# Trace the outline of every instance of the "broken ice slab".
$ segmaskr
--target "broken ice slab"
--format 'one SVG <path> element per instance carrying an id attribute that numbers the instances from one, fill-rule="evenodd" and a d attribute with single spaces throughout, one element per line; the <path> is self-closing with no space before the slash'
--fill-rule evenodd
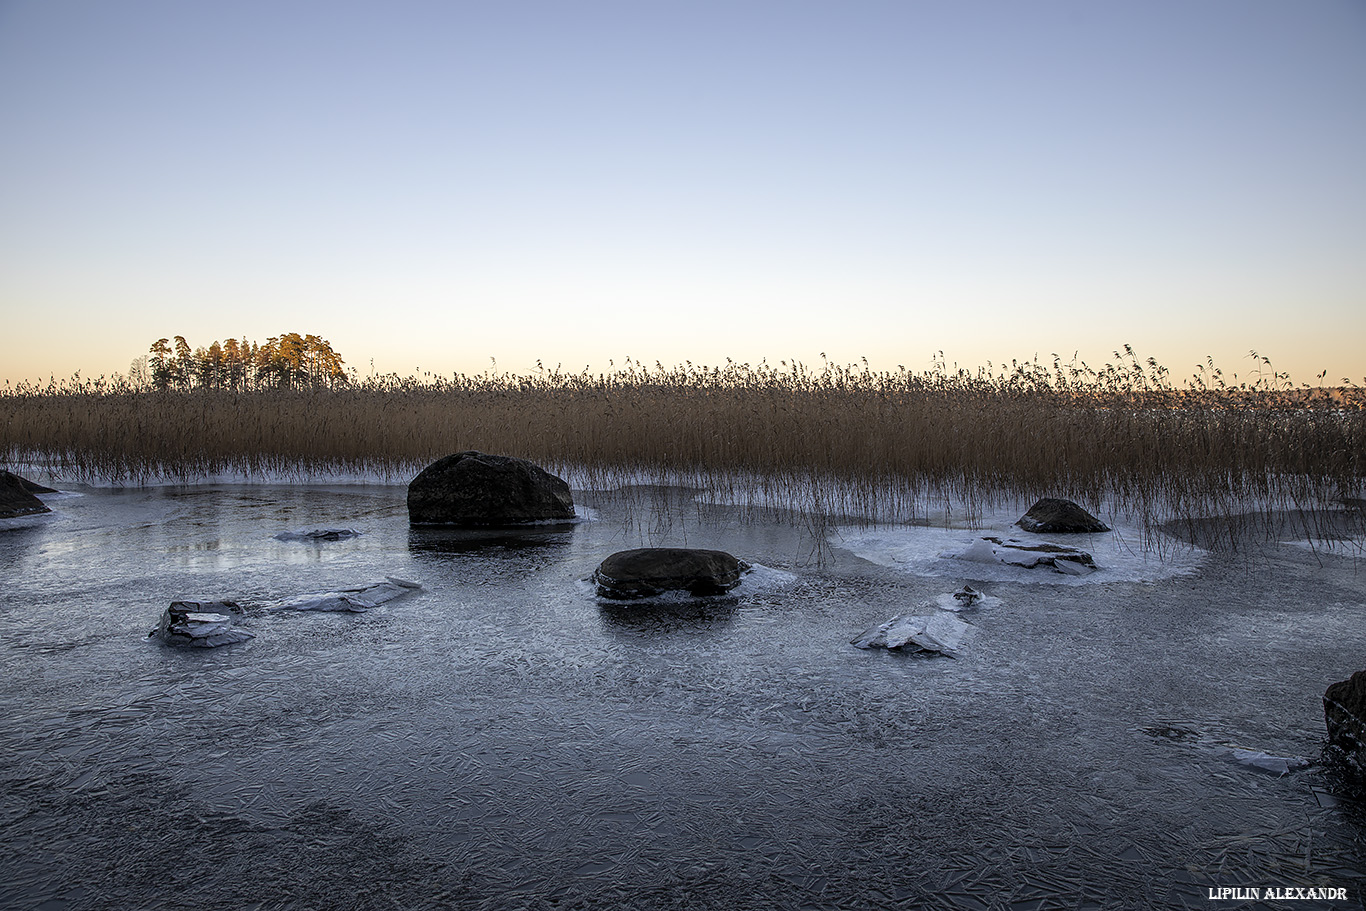
<path id="1" fill-rule="evenodd" d="M 342 540 L 359 536 L 360 532 L 347 528 L 315 527 L 277 533 L 274 538 L 282 541 L 327 542 Z"/>
<path id="2" fill-rule="evenodd" d="M 301 594 L 269 605 L 267 609 L 274 610 L 322 611 L 341 611 L 362 612 L 421 588 L 420 584 L 389 577 L 384 581 L 359 587 Z"/>
<path id="3" fill-rule="evenodd" d="M 906 616 L 898 615 L 883 623 L 868 629 L 852 640 L 851 644 L 863 649 L 878 648 L 914 653 L 921 652 L 957 657 L 957 650 L 970 626 L 950 613 L 938 613 L 930 616 Z"/>
<path id="4" fill-rule="evenodd" d="M 1232 759 L 1240 764 L 1275 774 L 1279 777 L 1307 768 L 1311 764 L 1308 760 L 1298 757 L 1280 757 L 1271 755 L 1261 751 L 1235 748 L 1231 750 Z"/>
<path id="5" fill-rule="evenodd" d="M 228 601 L 175 601 L 163 612 L 158 625 L 149 635 L 170 645 L 192 647 L 215 647 L 245 641 L 254 637 L 253 633 L 233 628 L 233 619 L 223 611 L 235 612 L 240 609 L 235 603 Z"/>
<path id="6" fill-rule="evenodd" d="M 982 536 L 961 553 L 951 555 L 956 559 L 974 562 L 1006 564 L 1031 569 L 1043 567 L 1055 572 L 1068 575 L 1087 575 L 1098 568 L 1090 554 L 1073 547 L 1049 542 L 1027 542 L 1012 538 L 1006 539 L 994 536 Z"/>

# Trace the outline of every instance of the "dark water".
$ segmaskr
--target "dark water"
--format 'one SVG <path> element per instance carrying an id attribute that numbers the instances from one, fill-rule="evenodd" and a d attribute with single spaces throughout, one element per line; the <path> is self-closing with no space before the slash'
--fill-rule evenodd
<path id="1" fill-rule="evenodd" d="M 779 521 L 753 525 L 673 490 L 577 495 L 596 520 L 517 536 L 409 530 L 400 487 L 237 487 L 102 491 L 52 501 L 57 517 L 0 532 L 0 780 L 0 906 L 7 909 L 622 908 L 1364 908 L 1366 821 L 1332 770 L 1316 767 L 1279 778 L 1233 763 L 1232 746 L 1316 759 L 1323 745 L 1322 690 L 1366 665 L 1366 571 L 1347 559 L 1270 545 L 1206 560 L 1199 573 L 1154 582 L 988 583 L 997 606 L 961 616 L 974 626 L 957 660 L 855 650 L 849 638 L 896 613 L 919 613 L 970 578 L 908 576 L 835 547 L 817 565 L 808 530 Z M 764 567 L 730 597 L 640 609 L 600 604 L 581 581 L 609 552 L 645 544 L 721 547 Z M 258 638 L 216 650 L 174 650 L 143 638 L 171 599 L 234 598 L 253 604 L 388 576 L 419 581 L 425 590 L 359 615 L 248 611 L 240 623 Z M 1345 888 L 1336 902 L 1210 900 L 1209 888 Z M 318 545 L 274 540 L 275 532 L 312 525 L 352 526 L 361 537 Z"/>

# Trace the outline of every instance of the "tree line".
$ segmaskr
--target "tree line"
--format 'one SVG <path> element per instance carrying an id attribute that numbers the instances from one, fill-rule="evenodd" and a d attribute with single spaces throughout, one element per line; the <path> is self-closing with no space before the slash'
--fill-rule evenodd
<path id="1" fill-rule="evenodd" d="M 335 388 L 349 383 L 343 360 L 326 340 L 311 334 L 286 333 L 260 344 L 245 339 L 232 339 L 193 349 L 183 336 L 157 339 L 150 347 L 147 355 L 134 361 L 131 371 L 133 382 L 143 381 L 158 390 L 221 389 L 235 390 Z"/>

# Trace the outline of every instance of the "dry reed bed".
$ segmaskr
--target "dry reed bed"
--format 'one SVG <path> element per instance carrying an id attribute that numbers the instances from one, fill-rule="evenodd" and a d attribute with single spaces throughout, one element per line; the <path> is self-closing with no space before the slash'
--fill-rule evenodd
<path id="1" fill-rule="evenodd" d="M 1177 516 L 1320 508 L 1345 495 L 1356 495 L 1366 477 L 1366 400 L 1359 390 L 1278 389 L 1281 378 L 1227 386 L 1208 373 L 1176 390 L 1158 365 L 1132 359 L 1100 369 L 1030 363 L 999 371 L 875 372 L 863 367 L 782 365 L 652 368 L 634 364 L 607 374 L 541 372 L 428 380 L 379 377 L 336 390 L 156 391 L 100 381 L 74 381 L 0 391 L 0 461 L 44 460 L 74 479 L 136 483 L 161 476 L 187 480 L 217 474 L 314 476 L 356 472 L 404 480 L 439 455 L 470 449 L 518 455 L 607 488 L 628 477 L 703 484 L 723 494 L 770 506 L 794 501 L 817 512 L 888 521 L 913 517 L 929 504 L 949 498 L 971 510 L 1008 499 L 1061 494 L 1092 505 L 1105 501 L 1151 524 Z"/>

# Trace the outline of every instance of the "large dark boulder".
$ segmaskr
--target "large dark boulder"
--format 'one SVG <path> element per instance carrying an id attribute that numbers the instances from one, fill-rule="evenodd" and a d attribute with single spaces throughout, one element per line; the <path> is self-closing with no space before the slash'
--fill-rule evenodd
<path id="1" fill-rule="evenodd" d="M 1090 533 L 1107 532 L 1111 530 L 1079 505 L 1072 501 L 1059 498 L 1042 498 L 1036 502 L 1016 524 L 1027 531 L 1046 534 L 1065 533 Z"/>
<path id="2" fill-rule="evenodd" d="M 40 492 L 54 492 L 49 489 L 32 483 L 6 470 L 0 470 L 0 518 L 12 518 L 21 516 L 45 513 L 51 511 L 34 494 L 30 487 L 35 488 Z"/>
<path id="3" fill-rule="evenodd" d="M 516 458 L 469 451 L 444 457 L 426 468 L 408 485 L 407 502 L 411 524 L 439 524 L 465 526 L 500 526 L 573 519 L 575 515 L 571 492 L 566 482 L 530 462 Z"/>
<path id="4" fill-rule="evenodd" d="M 1323 700 L 1329 744 L 1344 751 L 1362 770 L 1366 771 L 1366 669 L 1355 673 L 1348 679 L 1334 683 L 1327 688 Z"/>
<path id="5" fill-rule="evenodd" d="M 644 548 L 615 553 L 602 562 L 592 576 L 599 595 L 606 598 L 624 600 L 648 597 L 671 591 L 682 591 L 697 596 L 724 594 L 737 586 L 749 565 L 724 551 L 682 548 Z"/>

